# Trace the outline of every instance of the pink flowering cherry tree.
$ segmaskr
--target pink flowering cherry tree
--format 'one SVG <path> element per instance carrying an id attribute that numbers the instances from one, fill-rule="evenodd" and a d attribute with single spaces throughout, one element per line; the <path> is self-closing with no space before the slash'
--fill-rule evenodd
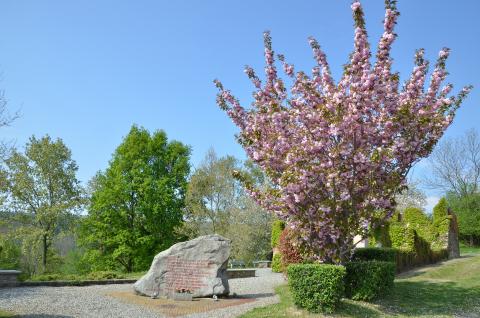
<path id="1" fill-rule="evenodd" d="M 422 158 L 427 157 L 452 121 L 459 106 L 472 87 L 464 87 L 457 96 L 449 96 L 453 85 L 440 86 L 447 76 L 445 63 L 450 51 L 443 47 L 427 84 L 428 63 L 424 58 L 424 49 L 418 50 L 415 55 L 415 65 L 410 76 L 401 87 L 399 80 L 399 74 L 392 71 L 391 47 L 396 37 L 394 30 L 398 15 L 394 1 L 387 1 L 384 23 L 384 31 L 379 41 L 374 63 L 367 35 L 361 2 L 355 1 L 351 6 L 355 23 L 354 49 L 339 81 L 333 79 L 325 54 L 315 39 L 309 38 L 316 64 L 310 76 L 301 71 L 296 72 L 293 65 L 286 62 L 282 55 L 277 56 L 285 74 L 282 79 L 278 74 L 269 32 L 264 33 L 266 67 L 264 83 L 249 66 L 244 70 L 255 86 L 253 106 L 246 109 L 217 79 L 215 82 L 220 91 L 216 101 L 240 129 L 238 139 L 250 159 L 260 166 L 270 178 L 272 186 L 266 189 L 259 189 L 244 180 L 249 193 L 264 208 L 283 218 L 298 235 L 298 242 L 312 259 L 332 263 L 340 263 L 349 259 L 356 235 L 368 236 L 368 228 L 378 226 L 393 214 L 395 207 L 394 197 L 405 185 L 406 176 L 413 165 Z M 292 86 L 287 90 L 284 80 L 289 78 Z"/>

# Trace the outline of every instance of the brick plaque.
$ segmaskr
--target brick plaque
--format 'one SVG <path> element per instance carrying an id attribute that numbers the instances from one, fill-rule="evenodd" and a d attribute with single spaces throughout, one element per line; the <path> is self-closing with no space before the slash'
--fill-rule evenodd
<path id="1" fill-rule="evenodd" d="M 167 258 L 166 290 L 170 293 L 183 289 L 185 289 L 194 292 L 199 289 L 207 287 L 205 279 L 211 276 L 210 271 L 211 265 L 208 260 L 192 260 L 184 259 L 174 256 L 172 256 Z"/>

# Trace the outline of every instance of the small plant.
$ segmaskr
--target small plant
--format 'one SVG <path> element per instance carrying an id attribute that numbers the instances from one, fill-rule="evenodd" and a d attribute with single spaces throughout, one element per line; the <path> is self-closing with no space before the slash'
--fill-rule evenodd
<path id="1" fill-rule="evenodd" d="M 344 266 L 321 264 L 294 264 L 287 267 L 289 287 L 293 297 L 294 303 L 299 307 L 304 308 L 311 312 L 333 312 L 339 303 L 344 293 L 344 279 L 346 272 Z"/>

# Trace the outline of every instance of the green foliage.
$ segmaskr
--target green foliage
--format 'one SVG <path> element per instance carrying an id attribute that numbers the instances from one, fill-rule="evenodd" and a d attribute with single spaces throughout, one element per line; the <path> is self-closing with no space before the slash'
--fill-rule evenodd
<path id="1" fill-rule="evenodd" d="M 436 228 L 428 216 L 420 209 L 411 207 L 405 209 L 403 214 L 397 213 L 388 223 L 388 239 L 391 243 L 391 247 L 397 250 L 396 257 L 396 264 L 398 272 L 418 266 L 435 263 L 439 261 L 447 258 L 447 254 L 441 241 L 442 238 L 438 235 Z M 365 260 L 369 260 L 369 258 L 362 258 Z"/>
<path id="2" fill-rule="evenodd" d="M 447 197 L 448 204 L 457 216 L 459 231 L 459 235 L 463 242 L 471 246 L 476 245 L 480 245 L 480 194 L 470 194 L 461 196 L 450 194 Z"/>
<path id="3" fill-rule="evenodd" d="M 87 274 L 79 275 L 81 274 L 71 274 L 53 273 L 34 275 L 28 279 L 30 281 L 71 281 L 94 280 L 103 280 L 118 279 L 122 279 L 126 277 L 125 274 L 119 272 L 113 271 L 97 271 L 95 272 L 91 272 Z"/>
<path id="4" fill-rule="evenodd" d="M 373 232 L 370 238 L 370 241 L 372 245 L 376 245 L 378 244 L 383 247 L 390 247 L 393 245 L 392 244 L 389 233 L 390 229 L 390 223 L 385 221 L 382 225 L 378 226 L 373 229 Z"/>
<path id="5" fill-rule="evenodd" d="M 344 280 L 346 272 L 344 266 L 321 264 L 294 264 L 287 267 L 288 281 L 290 290 L 293 296 L 294 302 L 299 307 L 304 308 L 311 312 L 333 312 L 338 305 L 344 293 Z"/>
<path id="6" fill-rule="evenodd" d="M 4 234 L 0 234 L 0 269 L 20 269 L 21 250 L 16 241 L 12 238 Z"/>
<path id="7" fill-rule="evenodd" d="M 271 240 L 271 247 L 274 248 L 278 246 L 279 239 L 282 232 L 285 228 L 285 222 L 281 220 L 276 220 L 272 223 Z"/>
<path id="8" fill-rule="evenodd" d="M 121 279 L 125 278 L 125 275 L 118 272 L 112 271 L 99 271 L 95 272 L 92 272 L 87 275 L 87 279 L 92 280 L 104 280 L 117 279 Z"/>
<path id="9" fill-rule="evenodd" d="M 85 251 L 82 249 L 77 247 L 67 252 L 63 259 L 63 262 L 59 270 L 63 274 L 86 274 L 92 270 L 91 264 L 86 260 L 85 255 Z"/>
<path id="10" fill-rule="evenodd" d="M 449 222 L 447 210 L 447 202 L 446 198 L 442 197 L 437 204 L 433 209 L 433 223 L 437 233 L 440 235 L 443 235 L 448 234 L 449 226 Z"/>
<path id="11" fill-rule="evenodd" d="M 273 256 L 271 266 L 273 272 L 278 273 L 282 272 L 281 254 L 279 253 L 275 253 Z"/>
<path id="12" fill-rule="evenodd" d="M 61 280 L 61 274 L 55 273 L 51 273 L 49 274 L 41 274 L 35 275 L 29 278 L 30 281 L 52 281 Z"/>
<path id="13" fill-rule="evenodd" d="M 365 248 L 356 248 L 353 253 L 351 261 L 378 261 L 391 262 L 395 262 L 397 250 L 392 248 L 384 248 L 369 247 Z"/>
<path id="14" fill-rule="evenodd" d="M 200 166 L 195 171 L 191 177 L 188 186 L 186 196 L 187 224 L 192 227 L 190 237 L 195 237 L 199 235 L 212 234 L 220 234 L 226 236 L 229 229 L 230 217 L 240 198 L 241 192 L 241 186 L 233 176 L 233 172 L 240 169 L 238 160 L 233 157 L 229 156 L 218 158 L 214 150 L 210 149 Z"/>
<path id="15" fill-rule="evenodd" d="M 395 272 L 396 270 L 394 262 L 376 261 L 356 261 L 345 263 L 346 271 L 345 288 L 347 297 L 356 300 L 363 300 L 368 301 L 387 294 L 391 291 L 394 285 Z"/>
<path id="16" fill-rule="evenodd" d="M 435 232 L 436 232 L 430 219 L 421 209 L 413 207 L 405 209 L 403 216 L 403 223 L 407 225 L 411 229 L 415 230 L 419 236 L 427 242 L 432 243 L 435 239 Z"/>
<path id="17" fill-rule="evenodd" d="M 133 126 L 128 134 L 115 152 L 106 171 L 98 173 L 90 184 L 92 194 L 87 217 L 82 224 L 81 235 L 81 243 L 87 250 L 85 258 L 92 262 L 92 270 L 121 269 L 128 272 L 145 269 L 149 266 L 155 254 L 169 247 L 179 239 L 174 230 L 182 223 L 184 200 L 190 168 L 189 162 L 190 148 L 177 141 L 168 141 L 165 132 L 157 131 L 151 134 L 144 128 Z"/>
<path id="18" fill-rule="evenodd" d="M 390 224 L 389 231 L 391 243 L 391 247 L 394 248 L 410 251 L 413 251 L 414 249 L 415 232 L 412 228 L 408 228 L 403 224 L 399 222 L 393 222 Z"/>
<path id="19" fill-rule="evenodd" d="M 232 242 L 231 257 L 249 263 L 256 260 L 266 260 L 271 251 L 270 244 L 270 234 L 273 215 L 260 208 L 246 192 L 240 181 L 236 179 L 234 175 L 241 174 L 244 179 L 253 184 L 261 185 L 266 182 L 263 172 L 251 162 L 247 161 L 242 165 L 240 161 L 231 156 L 218 158 L 214 150 L 210 149 L 203 161 L 192 175 L 187 190 L 186 198 L 185 221 L 177 231 L 189 239 L 202 235 L 217 233 L 229 238 Z"/>
<path id="20" fill-rule="evenodd" d="M 51 250 L 54 238 L 60 233 L 71 228 L 71 216 L 81 208 L 83 203 L 82 190 L 76 176 L 78 168 L 71 155 L 71 151 L 65 145 L 61 139 L 52 140 L 48 135 L 40 139 L 31 137 L 26 145 L 24 154 L 15 149 L 5 161 L 6 169 L 3 173 L 6 179 L 2 185 L 4 191 L 8 191 L 10 198 L 6 201 L 7 210 L 11 211 L 11 222 L 16 223 L 15 232 L 28 232 L 28 243 L 23 239 L 18 242 L 29 251 L 40 248 L 43 270 L 47 272 L 49 264 L 48 256 L 52 255 Z M 37 268 L 37 257 L 31 257 L 27 253 L 23 253 L 32 267 Z M 16 235 L 18 239 L 22 235 Z"/>

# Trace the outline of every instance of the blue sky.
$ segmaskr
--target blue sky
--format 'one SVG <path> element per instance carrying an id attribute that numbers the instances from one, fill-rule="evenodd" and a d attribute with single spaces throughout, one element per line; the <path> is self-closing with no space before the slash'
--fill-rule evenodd
<path id="1" fill-rule="evenodd" d="M 310 70 L 314 64 L 307 41 L 307 36 L 314 35 L 327 53 L 337 79 L 352 47 L 353 31 L 349 1 L 328 0 L 318 1 L 218 1 L 124 1 L 120 0 L 88 1 L 43 1 L 3 0 L 0 4 L 0 88 L 4 90 L 11 110 L 21 109 L 22 116 L 13 126 L 2 130 L 2 138 L 15 140 L 18 146 L 23 146 L 30 135 L 60 137 L 70 147 L 79 166 L 79 178 L 86 183 L 97 170 L 106 168 L 113 152 L 134 122 L 151 130 L 164 129 L 171 139 L 176 139 L 192 146 L 192 164 L 197 165 L 212 145 L 220 155 L 231 154 L 243 159 L 243 152 L 234 139 L 236 128 L 215 103 L 216 90 L 211 81 L 217 77 L 246 104 L 250 103 L 251 84 L 243 73 L 244 64 L 250 64 L 259 71 L 263 66 L 262 32 L 267 29 L 272 31 L 274 49 L 299 69 Z M 479 52 L 480 28 L 477 24 L 480 0 L 451 1 L 425 0 L 419 1 L 399 0 L 401 14 L 397 31 L 399 38 L 394 46 L 395 69 L 405 76 L 411 71 L 414 49 L 424 47 L 429 59 L 434 60 L 443 45 L 453 49 L 448 64 L 450 80 L 458 89 L 467 83 L 476 86 L 445 136 L 456 136 L 471 128 L 479 128 L 480 109 Z M 363 1 L 371 41 L 376 41 L 382 32 L 383 0 Z M 420 163 L 413 173 L 417 177 L 428 172 L 428 164 Z M 428 190 L 431 202 L 435 201 L 438 193 Z"/>

